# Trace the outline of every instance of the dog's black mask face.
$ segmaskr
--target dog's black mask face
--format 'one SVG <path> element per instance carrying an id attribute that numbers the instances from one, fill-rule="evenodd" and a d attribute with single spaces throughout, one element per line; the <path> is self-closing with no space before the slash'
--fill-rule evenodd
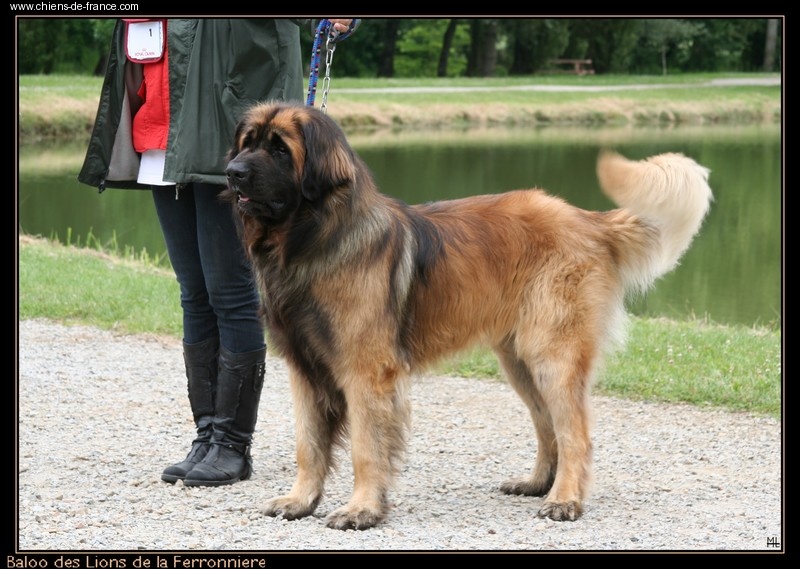
<path id="1" fill-rule="evenodd" d="M 236 143 L 230 154 L 226 172 L 228 183 L 227 198 L 237 204 L 240 212 L 273 226 L 284 222 L 305 205 L 313 209 L 323 207 L 331 194 L 337 189 L 352 186 L 355 180 L 355 155 L 338 125 L 323 113 L 315 109 L 291 103 L 265 104 L 251 107 L 237 126 L 234 139 Z"/>
<path id="2" fill-rule="evenodd" d="M 245 137 L 241 148 L 230 161 L 226 169 L 229 195 L 235 201 L 241 213 L 273 223 L 278 223 L 284 220 L 296 210 L 300 203 L 301 196 L 291 153 L 279 136 L 272 134 L 258 139 Z"/>

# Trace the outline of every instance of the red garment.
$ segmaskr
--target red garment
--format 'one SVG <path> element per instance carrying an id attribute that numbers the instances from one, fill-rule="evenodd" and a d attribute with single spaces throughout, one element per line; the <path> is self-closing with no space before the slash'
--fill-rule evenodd
<path id="1" fill-rule="evenodd" d="M 144 102 L 133 118 L 132 135 L 135 150 L 140 153 L 154 149 L 166 150 L 169 125 L 169 79 L 168 56 L 166 47 L 163 56 L 159 61 L 143 64 L 144 79 L 137 93 Z"/>

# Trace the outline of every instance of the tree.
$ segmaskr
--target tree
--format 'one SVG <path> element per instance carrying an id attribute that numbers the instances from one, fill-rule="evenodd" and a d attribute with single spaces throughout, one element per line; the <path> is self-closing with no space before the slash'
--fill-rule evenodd
<path id="1" fill-rule="evenodd" d="M 539 70 L 551 59 L 559 57 L 568 45 L 570 37 L 569 22 L 565 19 L 534 19 L 512 18 L 503 21 L 504 27 L 509 36 L 510 54 L 510 63 L 508 69 L 509 75 L 527 75 L 532 74 Z"/>
<path id="2" fill-rule="evenodd" d="M 551 57 L 591 58 L 596 73 L 665 73 L 667 69 L 692 72 L 735 71 L 776 71 L 782 66 L 782 20 L 775 18 L 703 18 L 681 19 L 591 18 L 509 18 L 496 19 L 436 18 L 365 18 L 358 31 L 339 46 L 334 59 L 333 77 L 359 77 L 486 76 L 536 73 Z M 103 74 L 115 19 L 65 18 L 23 18 L 17 20 L 18 71 L 23 74 L 58 73 Z M 301 27 L 302 49 L 307 58 L 310 54 L 314 28 L 309 24 Z"/>
<path id="3" fill-rule="evenodd" d="M 767 20 L 766 35 L 764 51 L 763 70 L 768 72 L 775 70 L 775 55 L 778 37 L 779 20 L 777 19 L 771 18 Z"/>
<path id="4" fill-rule="evenodd" d="M 100 76 L 104 75 L 107 61 L 110 49 L 111 39 L 115 23 L 115 19 L 96 19 L 92 21 L 92 38 L 98 54 L 96 63 L 92 71 L 94 75 Z"/>
<path id="5" fill-rule="evenodd" d="M 18 47 L 19 55 L 19 72 L 23 74 L 52 74 L 60 60 L 61 51 L 60 46 L 65 46 L 69 49 L 70 43 L 67 38 L 67 21 L 59 19 L 21 19 L 18 25 L 19 43 Z"/>
<path id="6" fill-rule="evenodd" d="M 471 39 L 470 50 L 467 63 L 467 75 L 474 77 L 488 77 L 494 75 L 497 59 L 497 47 L 498 23 L 497 19 L 471 19 L 470 24 L 470 33 Z"/>
<path id="7" fill-rule="evenodd" d="M 437 77 L 446 77 L 450 52 L 452 48 L 453 40 L 459 20 L 456 18 L 451 18 L 449 21 L 443 37 L 442 46 L 440 53 L 439 61 L 437 69 Z"/>
<path id="8" fill-rule="evenodd" d="M 766 28 L 764 19 L 746 18 L 708 18 L 695 20 L 701 27 L 692 44 L 691 53 L 684 70 L 689 71 L 737 71 L 759 69 L 763 63 L 764 32 Z M 754 37 L 760 37 L 757 46 L 751 45 Z M 753 52 L 755 47 L 758 55 Z"/>
<path id="9" fill-rule="evenodd" d="M 105 57 L 108 53 L 110 37 L 110 28 L 99 20 L 83 18 L 21 18 L 18 22 L 18 32 L 19 72 L 25 74 L 78 73 L 87 73 L 93 71 L 98 63 L 98 57 Z M 105 25 L 108 35 L 95 34 L 95 29 L 100 30 Z M 114 20 L 110 20 L 112 28 Z"/>
<path id="10" fill-rule="evenodd" d="M 397 77 L 435 77 L 444 72 L 446 76 L 454 76 L 463 75 L 466 65 L 466 53 L 469 43 L 467 24 L 460 21 L 453 22 L 449 19 L 415 19 L 407 20 L 397 44 L 397 50 L 395 56 L 395 71 Z M 447 28 L 451 28 L 452 34 L 450 37 Z"/>
<path id="11" fill-rule="evenodd" d="M 594 68 L 597 73 L 627 73 L 635 51 L 641 27 L 641 20 L 625 18 L 587 18 L 570 20 L 570 35 L 574 37 L 574 44 L 584 46 L 586 51 L 585 57 L 592 59 Z"/>
<path id="12" fill-rule="evenodd" d="M 688 59 L 693 38 L 700 33 L 700 24 L 686 20 L 666 18 L 660 19 L 647 19 L 643 21 L 642 35 L 646 42 L 657 50 L 660 57 L 662 75 L 667 75 L 667 55 L 670 50 L 677 52 L 676 58 L 680 61 Z"/>
<path id="13" fill-rule="evenodd" d="M 386 19 L 383 24 L 383 32 L 382 36 L 384 40 L 378 62 L 377 77 L 394 77 L 394 57 L 400 29 L 400 19 Z"/>

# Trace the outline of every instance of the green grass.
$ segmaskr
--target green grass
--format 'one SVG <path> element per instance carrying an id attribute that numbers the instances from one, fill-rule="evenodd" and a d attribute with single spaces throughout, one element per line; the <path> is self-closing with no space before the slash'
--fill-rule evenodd
<path id="1" fill-rule="evenodd" d="M 536 84 L 541 85 L 588 85 L 679 84 L 689 83 L 699 85 L 720 78 L 739 78 L 776 77 L 775 73 L 704 73 L 653 75 L 631 75 L 609 74 L 580 76 L 564 74 L 544 74 L 529 76 L 516 76 L 489 78 L 474 78 L 468 77 L 448 78 L 361 78 L 337 77 L 335 72 L 336 66 L 335 61 L 331 72 L 337 87 L 350 88 L 400 87 L 452 86 L 459 87 L 484 86 L 488 85 L 498 87 Z"/>
<path id="2" fill-rule="evenodd" d="M 182 315 L 179 303 L 179 287 L 172 271 L 158 266 L 154 260 L 136 255 L 130 251 L 123 252 L 103 249 L 89 237 L 86 248 L 60 245 L 53 241 L 26 238 L 20 241 L 19 256 L 19 293 L 18 302 L 20 319 L 45 318 L 70 323 L 88 324 L 124 332 L 163 334 L 182 337 Z"/>
<path id="3" fill-rule="evenodd" d="M 78 75 L 56 75 L 23 75 L 19 77 L 19 99 L 33 102 L 48 98 L 54 93 L 78 99 L 97 100 L 103 81 L 102 77 Z"/>
<path id="4" fill-rule="evenodd" d="M 335 63 L 327 109 L 349 131 L 379 127 L 438 128 L 449 126 L 474 126 L 488 124 L 521 125 L 579 124 L 588 125 L 612 125 L 625 124 L 646 125 L 738 123 L 779 123 L 782 115 L 780 86 L 748 86 L 712 87 L 704 84 L 714 79 L 736 77 L 756 78 L 778 76 L 774 74 L 684 74 L 663 76 L 609 75 L 578 76 L 558 75 L 494 78 L 417 78 L 411 79 L 351 78 L 335 76 Z M 88 136 L 95 117 L 102 79 L 90 76 L 58 75 L 24 75 L 19 77 L 19 140 L 24 143 L 44 139 Z M 597 92 L 555 92 L 502 90 L 503 86 L 556 85 L 593 86 L 647 84 L 668 87 L 648 90 L 625 89 Z M 455 93 L 427 92 L 374 93 L 369 88 L 478 87 L 496 89 Z"/>
<path id="5" fill-rule="evenodd" d="M 686 403 L 754 413 L 779 418 L 781 414 L 782 360 L 781 333 L 780 329 L 720 325 L 702 320 L 680 321 L 633 318 L 627 345 L 609 357 L 597 380 L 595 393 L 639 400 Z M 22 236 L 19 248 L 19 319 L 45 318 L 68 323 L 87 324 L 128 333 L 152 333 L 181 337 L 181 316 L 178 286 L 171 271 L 159 267 L 156 261 L 129 251 L 113 250 L 87 239 L 84 247 L 66 246 L 47 240 Z M 496 359 L 486 350 L 477 350 L 444 365 L 439 372 L 481 379 L 501 378 Z"/>
<path id="6" fill-rule="evenodd" d="M 625 397 L 671 401 L 684 401 L 699 405 L 714 405 L 742 411 L 755 410 L 776 416 L 780 411 L 782 359 L 780 345 L 781 335 L 777 330 L 739 327 L 729 327 L 701 321 L 679 322 L 659 319 L 637 321 L 631 330 L 629 343 L 624 351 L 613 356 L 600 382 L 599 389 Z"/>
<path id="7" fill-rule="evenodd" d="M 359 78 L 337 76 L 335 61 L 331 74 L 337 88 L 360 89 L 370 88 L 423 87 L 437 86 L 444 87 L 465 87 L 486 86 L 499 87 L 525 85 L 611 85 L 654 84 L 658 85 L 679 84 L 694 84 L 699 86 L 715 79 L 736 77 L 743 78 L 776 77 L 775 73 L 702 73 L 658 75 L 620 75 L 614 74 L 577 76 L 569 75 L 543 75 L 488 78 L 472 78 L 468 77 L 454 78 Z M 50 75 L 23 75 L 19 77 L 20 97 L 33 96 L 37 93 L 60 91 L 78 97 L 96 97 L 103 82 L 102 76 L 52 74 Z"/>
<path id="8" fill-rule="evenodd" d="M 409 104 L 442 105 L 445 99 L 447 104 L 474 105 L 515 105 L 530 104 L 534 98 L 538 105 L 554 105 L 581 104 L 600 98 L 623 100 L 642 106 L 662 105 L 667 102 L 672 104 L 718 100 L 721 94 L 720 88 L 686 88 L 682 87 L 635 91 L 614 90 L 599 93 L 578 91 L 569 92 L 521 91 L 481 91 L 449 92 L 445 94 L 433 92 L 419 92 L 359 93 L 355 91 L 339 92 L 332 88 L 329 97 L 329 107 L 335 102 L 397 104 Z M 747 86 L 725 87 L 725 96 L 756 104 L 769 97 L 769 92 L 765 93 L 765 89 L 771 89 L 776 96 L 780 91 L 780 87 Z"/>
<path id="9" fill-rule="evenodd" d="M 628 399 L 688 403 L 695 405 L 721 407 L 731 410 L 753 412 L 778 417 L 781 409 L 781 333 L 776 329 L 735 326 L 724 326 L 701 320 L 679 321 L 660 319 L 632 318 L 626 346 L 608 356 L 595 386 L 596 392 Z M 446 372 L 467 377 L 502 378 L 496 359 L 490 352 L 478 349 L 443 368 Z"/>

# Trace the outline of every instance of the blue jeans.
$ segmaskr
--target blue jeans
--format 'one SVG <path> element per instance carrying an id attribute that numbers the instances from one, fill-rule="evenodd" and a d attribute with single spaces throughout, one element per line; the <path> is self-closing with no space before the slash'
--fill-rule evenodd
<path id="1" fill-rule="evenodd" d="M 183 314 L 184 343 L 193 344 L 218 336 L 222 346 L 232 353 L 243 353 L 262 349 L 265 345 L 265 335 L 259 316 L 259 297 L 255 282 L 238 233 L 231 205 L 218 199 L 222 186 L 195 183 L 182 186 L 176 196 L 175 186 L 154 187 L 152 193 L 168 254 L 179 284 Z"/>

